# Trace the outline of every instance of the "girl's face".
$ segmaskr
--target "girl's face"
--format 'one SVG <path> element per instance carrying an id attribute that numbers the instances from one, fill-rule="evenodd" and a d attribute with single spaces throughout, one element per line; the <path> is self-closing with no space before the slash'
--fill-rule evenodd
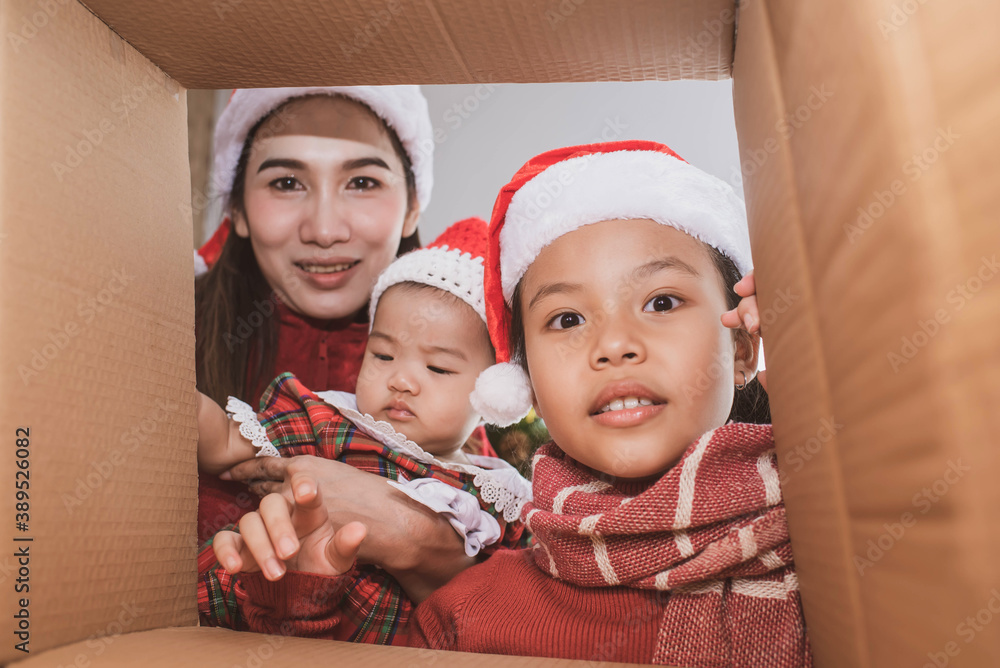
<path id="1" fill-rule="evenodd" d="M 233 211 L 234 232 L 243 238 L 249 237 L 259 266 L 268 283 L 293 310 L 315 318 L 332 319 L 352 316 L 366 304 L 377 276 L 395 258 L 401 238 L 414 233 L 420 208 L 416 203 L 410 210 L 404 168 L 381 121 L 362 105 L 343 98 L 316 96 L 290 102 L 261 125 L 252 145 L 245 172 L 243 210 Z"/>
<path id="2" fill-rule="evenodd" d="M 527 362 L 537 408 L 555 442 L 574 459 L 596 471 L 623 478 L 641 478 L 660 474 L 676 462 L 686 447 L 702 434 L 725 423 L 732 405 L 735 383 L 742 382 L 741 370 L 751 379 L 756 366 L 756 345 L 738 351 L 732 333 L 719 320 L 727 308 L 722 281 L 708 249 L 694 238 L 671 227 L 646 220 L 624 220 L 587 225 L 562 236 L 542 250 L 521 281 L 521 301 Z"/>

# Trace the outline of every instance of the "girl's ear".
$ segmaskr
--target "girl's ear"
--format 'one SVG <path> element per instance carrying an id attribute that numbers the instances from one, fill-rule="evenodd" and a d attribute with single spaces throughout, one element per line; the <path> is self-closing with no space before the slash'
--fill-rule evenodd
<path id="1" fill-rule="evenodd" d="M 249 238 L 249 227 L 244 212 L 240 210 L 233 210 L 230 215 L 233 230 L 240 238 Z"/>
<path id="2" fill-rule="evenodd" d="M 751 333 L 741 328 L 734 331 L 735 345 L 734 384 L 742 383 L 744 379 L 743 373 L 747 381 L 752 380 L 757 371 L 760 345 L 760 336 L 756 333 Z"/>

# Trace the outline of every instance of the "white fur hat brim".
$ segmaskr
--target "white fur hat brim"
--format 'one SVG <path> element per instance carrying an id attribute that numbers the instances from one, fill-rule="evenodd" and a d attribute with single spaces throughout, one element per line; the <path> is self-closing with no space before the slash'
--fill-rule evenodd
<path id="1" fill-rule="evenodd" d="M 500 269 L 503 297 L 509 303 L 517 284 L 542 249 L 556 239 L 584 225 L 615 219 L 647 219 L 676 228 L 719 250 L 732 260 L 743 275 L 753 269 L 745 206 L 728 184 L 671 155 L 661 152 L 623 150 L 575 157 L 555 163 L 523 185 L 511 198 L 500 235 Z"/>
<path id="2" fill-rule="evenodd" d="M 365 104 L 393 129 L 410 159 L 415 179 L 416 195 L 422 212 L 430 202 L 433 183 L 433 161 L 434 141 L 427 101 L 418 86 L 397 85 L 393 86 L 347 86 L 237 89 L 218 120 L 214 140 L 213 194 L 220 196 L 225 206 L 231 192 L 237 166 L 247 135 L 251 128 L 273 111 L 291 99 L 313 95 L 343 96 Z"/>

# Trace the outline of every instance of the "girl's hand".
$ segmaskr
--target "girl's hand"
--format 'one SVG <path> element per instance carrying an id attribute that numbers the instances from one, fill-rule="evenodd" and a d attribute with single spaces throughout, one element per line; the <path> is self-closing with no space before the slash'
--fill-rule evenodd
<path id="1" fill-rule="evenodd" d="M 286 569 L 332 576 L 343 574 L 352 568 L 361 544 L 367 534 L 367 528 L 360 522 L 351 522 L 336 530 L 330 521 L 316 481 L 305 474 L 292 477 L 291 490 L 294 500 L 290 501 L 280 494 L 270 494 L 262 499 L 259 510 L 243 516 L 239 523 L 240 533 L 225 531 L 216 535 L 213 546 L 217 560 L 231 573 L 262 571 L 268 580 L 278 580 L 285 574 Z"/>
<path id="2" fill-rule="evenodd" d="M 760 335 L 760 315 L 757 300 L 754 274 L 752 270 L 734 285 L 735 292 L 742 298 L 736 309 L 725 312 L 721 317 L 722 324 L 727 327 L 737 329 L 742 327 L 752 334 Z M 757 373 L 756 377 L 766 392 L 766 371 L 762 370 Z"/>
<path id="3" fill-rule="evenodd" d="M 736 309 L 728 311 L 722 315 L 722 324 L 727 327 L 736 328 L 744 327 L 749 333 L 759 333 L 760 325 L 760 316 L 757 301 L 754 274 L 750 272 L 734 285 L 734 290 L 742 298 Z"/>

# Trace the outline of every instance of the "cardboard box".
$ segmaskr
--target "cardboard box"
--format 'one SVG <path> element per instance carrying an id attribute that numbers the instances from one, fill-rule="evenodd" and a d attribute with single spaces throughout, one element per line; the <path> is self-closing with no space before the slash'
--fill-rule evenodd
<path id="1" fill-rule="evenodd" d="M 4 618 L 0 662 L 24 659 L 16 632 L 27 625 L 31 652 L 23 666 L 228 665 L 307 665 L 312 662 L 555 665 L 568 662 L 445 654 L 268 637 L 198 628 L 194 597 L 196 492 L 193 303 L 185 89 L 235 86 L 620 80 L 734 77 L 736 114 L 767 352 L 775 432 L 809 632 L 819 666 L 997 665 L 1000 652 L 1000 530 L 994 513 L 1000 505 L 1000 445 L 993 413 L 1000 402 L 1000 280 L 995 257 L 1000 247 L 1000 92 L 999 5 L 984 0 L 807 2 L 747 0 L 738 10 L 731 0 L 591 0 L 353 4 L 257 0 L 177 0 L 164 4 L 93 0 L 6 0 L 0 7 L 0 144 L 0 422 L 9 441 L 0 514 L 10 522 L 7 557 L 0 557 Z M 25 527 L 19 531 L 13 479 L 23 469 L 31 475 Z M 30 553 L 24 572 L 15 551 Z"/>

